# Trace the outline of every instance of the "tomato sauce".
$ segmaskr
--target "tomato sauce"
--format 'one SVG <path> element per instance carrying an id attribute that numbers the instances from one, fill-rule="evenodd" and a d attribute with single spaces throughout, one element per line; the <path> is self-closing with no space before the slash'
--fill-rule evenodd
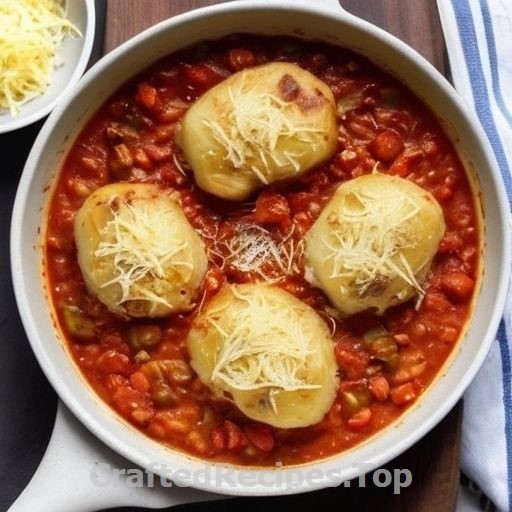
<path id="1" fill-rule="evenodd" d="M 342 452 L 382 430 L 416 402 L 438 373 L 457 342 L 470 313 L 479 264 L 479 229 L 475 201 L 468 179 L 452 145 L 429 110 L 401 84 L 358 55 L 331 46 L 286 38 L 239 35 L 203 43 L 160 60 L 117 91 L 94 115 L 76 139 L 60 171 L 50 205 L 45 236 L 45 266 L 52 304 L 70 353 L 93 390 L 119 414 L 139 430 L 162 443 L 200 457 L 250 465 L 298 464 Z M 197 309 L 163 319 L 127 320 L 115 316 L 87 291 L 77 261 L 73 232 L 73 217 L 87 196 L 98 187 L 115 181 L 148 182 L 178 192 L 186 216 L 205 241 L 210 263 L 197 307 L 218 291 L 224 281 L 237 283 L 268 279 L 297 296 L 322 314 L 331 328 L 341 383 L 332 409 L 318 425 L 295 429 L 278 429 L 249 420 L 229 401 L 216 399 L 191 369 L 184 341 Z M 175 141 L 180 119 L 189 106 L 209 88 L 240 69 L 272 61 L 296 62 L 328 84 L 337 100 L 339 135 L 337 153 L 332 159 L 293 181 L 267 186 L 243 204 L 215 198 L 199 189 Z M 447 229 L 424 286 L 425 296 L 390 309 L 381 318 L 367 312 L 343 319 L 336 315 L 324 294 L 305 280 L 301 240 L 338 184 L 375 170 L 407 178 L 433 193 L 443 209 Z M 240 232 L 261 236 L 283 248 L 284 262 L 256 254 L 242 262 L 232 256 Z"/>

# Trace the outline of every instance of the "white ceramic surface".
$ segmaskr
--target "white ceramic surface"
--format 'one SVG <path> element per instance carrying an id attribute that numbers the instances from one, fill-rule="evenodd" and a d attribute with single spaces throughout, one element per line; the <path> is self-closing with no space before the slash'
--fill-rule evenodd
<path id="1" fill-rule="evenodd" d="M 480 126 L 443 77 L 411 48 L 383 31 L 343 11 L 334 0 L 311 1 L 240 0 L 217 5 L 184 14 L 156 25 L 113 51 L 88 71 L 74 92 L 55 109 L 41 131 L 28 159 L 20 183 L 14 207 L 11 231 L 11 249 L 14 287 L 20 312 L 29 340 L 43 370 L 65 404 L 93 434 L 124 457 L 161 475 L 201 489 L 233 495 L 264 495 L 302 492 L 335 485 L 381 466 L 408 448 L 439 422 L 458 400 L 481 364 L 497 329 L 504 304 L 510 262 L 510 239 L 506 201 L 500 176 Z M 298 468 L 277 468 L 273 471 L 244 468 L 243 472 L 220 465 L 213 465 L 169 450 L 142 436 L 112 413 L 84 383 L 55 332 L 46 301 L 41 272 L 41 227 L 53 177 L 72 141 L 88 118 L 116 88 L 135 73 L 166 54 L 204 38 L 213 38 L 240 31 L 298 35 L 310 39 L 321 39 L 359 51 L 398 77 L 423 99 L 442 120 L 470 173 L 475 172 L 475 182 L 481 193 L 485 230 L 483 281 L 470 328 L 437 380 L 420 401 L 400 421 L 369 441 L 342 455 Z"/>
<path id="2" fill-rule="evenodd" d="M 35 474 L 23 492 L 10 507 L 8 512 L 32 512 L 41 510 L 51 512 L 90 512 L 123 506 L 159 509 L 181 504 L 216 500 L 224 496 L 189 488 L 173 486 L 157 477 L 148 477 L 144 471 L 108 448 L 95 437 L 85 430 L 63 403 L 59 401 L 55 423 L 47 450 Z M 131 480 L 125 476 L 130 472 L 133 476 Z"/>
<path id="3" fill-rule="evenodd" d="M 24 104 L 17 115 L 13 116 L 8 110 L 0 110 L 0 133 L 7 133 L 31 124 L 41 119 L 52 111 L 55 107 L 75 86 L 85 71 L 93 47 L 95 28 L 95 9 L 94 0 L 68 0 L 68 19 L 81 31 L 82 37 L 69 37 L 65 38 L 55 59 L 55 70 L 53 76 L 53 81 L 44 94 Z"/>

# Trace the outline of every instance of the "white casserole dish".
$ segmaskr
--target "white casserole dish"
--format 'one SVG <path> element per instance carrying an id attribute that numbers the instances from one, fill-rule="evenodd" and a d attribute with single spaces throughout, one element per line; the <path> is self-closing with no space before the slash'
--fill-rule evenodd
<path id="1" fill-rule="evenodd" d="M 500 174 L 480 126 L 445 79 L 415 51 L 385 32 L 343 11 L 335 0 L 305 1 L 239 0 L 193 11 L 165 21 L 149 29 L 108 54 L 86 74 L 72 95 L 56 108 L 42 129 L 30 154 L 20 181 L 12 218 L 11 243 L 13 278 L 16 297 L 23 323 L 34 352 L 47 377 L 66 406 L 99 439 L 135 464 L 184 485 L 222 494 L 258 496 L 304 492 L 335 485 L 381 466 L 407 449 L 438 423 L 459 399 L 480 366 L 494 337 L 503 310 L 509 273 L 510 245 L 507 205 Z M 238 32 L 297 35 L 307 39 L 321 39 L 359 52 L 398 78 L 420 97 L 440 119 L 465 164 L 476 191 L 481 197 L 484 234 L 482 286 L 474 307 L 474 314 L 465 336 L 449 359 L 443 371 L 419 401 L 396 423 L 365 443 L 343 454 L 299 467 L 275 469 L 233 468 L 232 478 L 225 478 L 225 465 L 215 465 L 169 450 L 143 436 L 119 419 L 84 383 L 57 334 L 47 303 L 41 271 L 41 225 L 51 190 L 51 182 L 73 140 L 89 117 L 116 88 L 136 73 L 165 55 L 203 39 L 211 39 Z M 294 476 L 299 469 L 304 477 L 298 484 Z"/>

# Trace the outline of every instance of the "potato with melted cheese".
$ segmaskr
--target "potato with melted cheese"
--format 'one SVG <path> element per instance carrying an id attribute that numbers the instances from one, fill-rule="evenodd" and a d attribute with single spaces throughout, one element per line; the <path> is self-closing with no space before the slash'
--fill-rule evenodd
<path id="1" fill-rule="evenodd" d="M 333 94 L 327 85 L 309 72 L 292 63 L 277 62 L 246 69 L 236 73 L 209 90 L 193 104 L 182 119 L 178 141 L 200 187 L 206 191 L 223 198 L 233 200 L 244 200 L 254 191 L 273 182 L 296 177 L 332 156 L 337 147 L 336 109 Z"/>
<path id="2" fill-rule="evenodd" d="M 257 421 L 283 428 L 303 427 L 319 422 L 330 408 L 336 396 L 338 385 L 337 368 L 330 333 L 324 320 L 311 308 L 291 294 L 275 286 L 258 283 L 234 285 L 225 285 L 201 311 L 193 323 L 186 342 L 191 359 L 191 365 L 202 381 L 219 397 L 229 396 L 245 415 Z"/>
<path id="3" fill-rule="evenodd" d="M 382 314 L 390 307 L 423 293 L 422 286 L 445 230 L 445 223 L 441 207 L 430 193 L 407 179 L 383 174 L 370 174 L 340 184 L 305 238 L 306 279 L 323 290 L 337 309 L 344 315 L 349 315 L 373 308 L 377 314 Z"/>
<path id="4" fill-rule="evenodd" d="M 178 201 L 159 187 L 149 184 L 116 183 L 103 186 L 95 191 L 87 198 L 75 217 L 74 232 L 79 265 L 89 292 L 94 295 L 113 312 L 127 317 L 159 317 L 191 309 L 206 272 L 207 260 L 203 242 L 186 218 Z"/>

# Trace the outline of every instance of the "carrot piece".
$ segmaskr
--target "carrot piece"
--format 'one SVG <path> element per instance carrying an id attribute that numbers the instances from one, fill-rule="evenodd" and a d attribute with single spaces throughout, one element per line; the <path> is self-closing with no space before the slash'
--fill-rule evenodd
<path id="1" fill-rule="evenodd" d="M 390 386 L 388 380 L 384 376 L 378 375 L 371 378 L 369 382 L 368 388 L 375 399 L 379 401 L 383 401 L 387 399 L 389 395 L 390 390 Z"/>
<path id="2" fill-rule="evenodd" d="M 195 65 L 188 65 L 184 66 L 183 70 L 186 80 L 192 82 L 197 86 L 202 87 L 211 87 L 222 80 L 226 76 L 222 76 L 219 72 L 206 65 L 200 64 Z"/>
<path id="3" fill-rule="evenodd" d="M 272 224 L 281 226 L 282 230 L 287 230 L 291 223 L 291 211 L 288 202 L 284 196 L 280 194 L 271 192 L 262 192 L 256 201 L 254 216 L 255 221 L 262 224 Z"/>
<path id="4" fill-rule="evenodd" d="M 347 422 L 347 426 L 352 429 L 358 429 L 368 425 L 372 417 L 372 410 L 368 407 L 362 407 L 361 409 L 349 418 Z"/>
<path id="5" fill-rule="evenodd" d="M 238 425 L 233 422 L 229 420 L 224 420 L 224 429 L 226 433 L 227 439 L 226 446 L 227 450 L 233 451 L 237 451 L 246 446 L 247 444 L 247 439 L 246 437 Z"/>
<path id="6" fill-rule="evenodd" d="M 256 58 L 254 54 L 249 50 L 242 48 L 235 48 L 230 50 L 227 56 L 228 63 L 233 70 L 238 71 L 247 67 L 254 66 L 256 63 Z"/>
<path id="7" fill-rule="evenodd" d="M 149 391 L 150 387 L 150 383 L 148 379 L 144 373 L 140 371 L 136 371 L 131 375 L 129 379 L 131 384 L 133 388 L 140 392 L 145 393 Z"/>
<path id="8" fill-rule="evenodd" d="M 215 453 L 219 453 L 224 451 L 226 447 L 226 436 L 224 430 L 220 428 L 216 428 L 211 433 L 211 440 Z"/>
<path id="9" fill-rule="evenodd" d="M 403 152 L 404 146 L 402 139 L 399 135 L 389 130 L 385 130 L 376 135 L 376 137 L 369 143 L 369 150 L 375 158 L 384 162 L 390 162 L 394 160 Z"/>
<path id="10" fill-rule="evenodd" d="M 274 437 L 271 430 L 267 426 L 260 424 L 248 424 L 244 429 L 245 434 L 250 443 L 260 450 L 265 452 L 269 452 L 273 449 L 275 442 Z"/>
<path id="11" fill-rule="evenodd" d="M 472 294 L 474 287 L 474 280 L 463 272 L 451 272 L 443 277 L 442 286 L 443 291 L 453 298 L 460 299 L 466 299 Z"/>
<path id="12" fill-rule="evenodd" d="M 136 100 L 143 106 L 147 108 L 151 108 L 155 105 L 157 97 L 157 92 L 155 88 L 147 83 L 143 83 L 139 84 L 136 96 Z"/>
<path id="13" fill-rule="evenodd" d="M 396 405 L 402 405 L 406 404 L 410 402 L 416 398 L 416 391 L 413 384 L 411 382 L 407 382 L 391 389 L 390 392 L 391 401 Z"/>

